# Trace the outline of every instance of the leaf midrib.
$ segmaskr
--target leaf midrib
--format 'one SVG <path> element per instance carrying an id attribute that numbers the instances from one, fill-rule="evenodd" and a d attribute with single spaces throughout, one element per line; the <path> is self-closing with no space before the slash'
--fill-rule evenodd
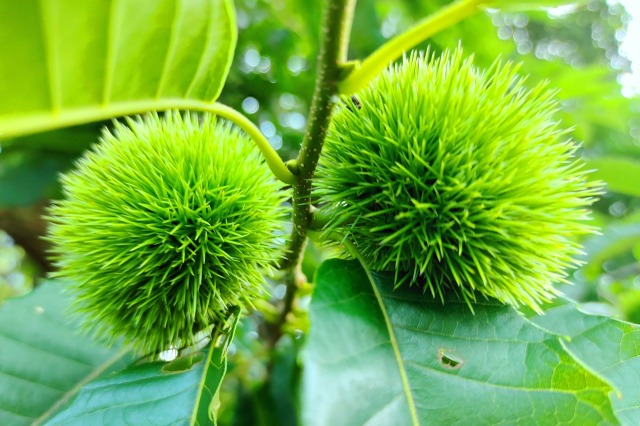
<path id="1" fill-rule="evenodd" d="M 394 325 L 391 320 L 383 298 L 370 271 L 357 251 L 351 253 L 355 255 L 363 268 L 370 283 L 375 297 L 383 316 L 391 344 L 398 367 L 402 385 L 403 391 L 406 397 L 413 426 L 419 426 L 420 424 L 414 399 L 409 383 L 408 376 L 406 372 L 405 363 L 401 355 L 397 339 L 395 335 Z M 540 392 L 557 392 L 557 389 L 539 389 Z M 559 392 L 576 396 L 578 393 L 570 392 Z M 419 365 L 419 366 L 430 370 L 435 371 L 425 366 Z M 596 407 L 586 404 L 589 406 L 599 412 Z M 578 399 L 578 403 L 586 403 Z M 525 391 L 529 392 L 532 391 L 528 389 Z M 603 382 L 609 384 L 606 380 Z M 517 389 L 521 391 L 525 389 Z M 596 377 L 600 377 L 598 374 Z"/>
<path id="2" fill-rule="evenodd" d="M 381 294 L 370 271 L 366 266 L 362 259 L 358 254 L 358 258 L 367 276 L 383 316 L 389 335 L 390 341 L 399 370 L 402 386 L 407 402 L 413 426 L 418 426 L 420 425 L 414 400 L 409 383 L 403 359 L 402 359 L 398 343 L 392 323 Z"/>
<path id="3" fill-rule="evenodd" d="M 128 350 L 123 349 L 119 351 L 113 356 L 105 361 L 81 380 L 78 382 L 70 389 L 66 392 L 46 411 L 40 416 L 33 421 L 33 426 L 39 425 L 46 420 L 75 395 L 79 392 L 81 388 L 96 378 L 127 354 Z"/>

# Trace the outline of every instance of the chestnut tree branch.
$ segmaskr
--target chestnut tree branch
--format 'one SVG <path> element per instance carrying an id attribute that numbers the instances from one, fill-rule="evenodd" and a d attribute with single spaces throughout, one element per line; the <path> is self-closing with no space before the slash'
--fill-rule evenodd
<path id="1" fill-rule="evenodd" d="M 308 231 L 312 217 L 312 206 L 311 202 L 312 180 L 326 136 L 332 112 L 336 103 L 339 79 L 345 74 L 343 69 L 346 65 L 347 53 L 356 0 L 327 0 L 323 17 L 321 41 L 317 65 L 317 73 L 309 118 L 302 145 L 298 157 L 287 165 L 296 177 L 293 187 L 292 208 L 292 231 L 284 259 L 280 266 L 285 272 L 286 292 L 282 309 L 270 336 L 271 346 L 275 345 L 282 333 L 282 327 L 294 305 L 296 291 L 307 280 L 301 270 L 301 264 L 306 244 Z"/>
<path id="2" fill-rule="evenodd" d="M 301 261 L 306 243 L 308 226 L 311 220 L 311 198 L 312 180 L 327 132 L 338 89 L 338 85 L 347 56 L 348 43 L 356 0 L 327 0 L 324 13 L 322 29 L 322 41 L 319 53 L 315 86 L 308 123 L 299 155 L 292 166 L 297 176 L 293 188 L 293 228 L 282 269 L 295 270 Z"/>

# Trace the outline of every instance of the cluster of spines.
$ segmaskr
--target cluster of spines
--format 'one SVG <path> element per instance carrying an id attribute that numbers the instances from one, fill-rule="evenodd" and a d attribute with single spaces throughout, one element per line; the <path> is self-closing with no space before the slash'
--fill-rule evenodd
<path id="1" fill-rule="evenodd" d="M 358 108 L 351 107 L 351 99 L 337 112 L 330 127 L 316 182 L 320 200 L 335 212 L 326 231 L 345 235 L 352 240 L 374 270 L 395 271 L 397 284 L 422 282 L 426 291 L 442 298 L 447 291 L 457 292 L 470 304 L 480 293 L 513 305 L 524 304 L 536 309 L 557 294 L 553 284 L 565 280 L 565 269 L 576 264 L 573 257 L 581 251 L 575 237 L 595 230 L 588 223 L 588 207 L 600 190 L 599 184 L 587 182 L 583 164 L 574 157 L 577 148 L 553 116 L 558 107 L 552 92 L 541 83 L 529 91 L 517 73 L 518 67 L 497 61 L 483 73 L 458 51 L 439 57 L 414 53 L 401 64 L 389 69 L 358 95 Z"/>
<path id="2" fill-rule="evenodd" d="M 59 268 L 58 275 L 74 282 L 72 289 L 77 295 L 76 307 L 91 318 L 89 325 L 100 334 L 115 338 L 122 337 L 145 352 L 161 351 L 170 347 L 192 344 L 197 331 L 223 323 L 231 307 L 250 307 L 254 299 L 261 296 L 264 279 L 261 274 L 270 272 L 281 253 L 278 241 L 283 211 L 281 205 L 285 197 L 259 154 L 248 138 L 234 128 L 211 117 L 171 112 L 162 117 L 152 113 L 138 120 L 128 119 L 126 124 L 116 123 L 113 132 L 104 131 L 101 143 L 78 161 L 77 169 L 62 177 L 65 199 L 54 204 L 49 213 L 51 222 L 49 237 L 54 244 L 53 254 Z"/>

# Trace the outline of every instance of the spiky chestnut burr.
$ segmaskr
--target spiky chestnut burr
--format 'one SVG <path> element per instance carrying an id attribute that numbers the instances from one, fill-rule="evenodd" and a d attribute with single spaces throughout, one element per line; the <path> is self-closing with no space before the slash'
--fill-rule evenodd
<path id="1" fill-rule="evenodd" d="M 319 201 L 333 211 L 325 229 L 349 237 L 373 270 L 395 271 L 398 286 L 405 282 L 423 283 L 425 291 L 440 297 L 452 290 L 470 303 L 482 294 L 511 305 L 527 305 L 537 310 L 558 293 L 552 284 L 566 280 L 565 269 L 577 264 L 572 257 L 581 251 L 575 237 L 595 231 L 588 223 L 588 207 L 600 191 L 600 184 L 588 183 L 582 162 L 574 156 L 578 146 L 567 139 L 567 134 L 554 117 L 558 105 L 552 92 L 543 84 L 527 89 L 515 66 L 497 61 L 486 71 L 478 69 L 458 50 L 440 56 L 414 53 L 401 64 L 390 68 L 357 94 L 358 104 L 346 97 L 332 120 L 315 180 Z"/>
<path id="2" fill-rule="evenodd" d="M 263 272 L 269 272 L 282 251 L 276 242 L 281 228 L 283 192 L 250 140 L 234 128 L 209 116 L 199 119 L 197 115 L 171 112 L 162 117 L 154 114 L 116 124 L 113 132 L 104 131 L 100 143 L 78 161 L 75 169 L 62 177 L 64 198 L 54 203 L 49 212 L 49 239 L 54 243 L 53 256 L 59 269 L 56 275 L 71 282 L 71 291 L 77 295 L 75 307 L 86 314 L 99 334 L 123 339 L 146 353 L 192 344 L 198 331 L 220 325 L 233 307 L 249 307 L 263 289 Z"/>

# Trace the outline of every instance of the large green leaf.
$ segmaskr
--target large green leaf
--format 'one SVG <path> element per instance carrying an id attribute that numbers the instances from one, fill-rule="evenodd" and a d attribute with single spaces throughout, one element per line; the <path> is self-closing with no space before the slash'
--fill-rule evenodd
<path id="1" fill-rule="evenodd" d="M 99 376 L 125 367 L 132 358 L 119 348 L 108 348 L 94 341 L 89 337 L 78 334 L 79 322 L 69 320 L 65 313 L 70 299 L 61 292 L 63 284 L 52 281 L 42 284 L 28 295 L 6 301 L 0 308 L 0 425 L 16 425 L 39 424 L 48 418 L 73 397 L 81 386 Z"/>
<path id="2" fill-rule="evenodd" d="M 132 361 L 132 355 L 119 348 L 107 348 L 88 337 L 78 334 L 79 320 L 70 320 L 66 312 L 70 298 L 62 293 L 62 283 L 51 281 L 41 285 L 29 295 L 9 300 L 0 307 L 0 425 L 55 424 L 164 424 L 207 425 L 215 422 L 217 393 L 226 370 L 226 358 L 222 356 L 225 347 L 209 347 L 189 358 L 179 358 L 171 363 L 158 362 L 138 364 L 122 370 Z"/>
<path id="3" fill-rule="evenodd" d="M 367 273 L 358 263 L 331 259 L 322 265 L 316 277 L 316 287 L 310 310 L 312 325 L 304 352 L 303 407 L 305 424 L 381 424 L 510 424 L 553 425 L 570 422 L 574 424 L 617 424 L 610 399 L 624 390 L 622 385 L 614 392 L 600 366 L 588 367 L 590 360 L 574 356 L 573 349 L 567 349 L 564 337 L 546 330 L 509 307 L 490 302 L 475 304 L 475 316 L 465 304 L 449 299 L 445 305 L 425 295 L 417 288 L 401 288 L 394 291 L 392 277 Z M 624 348 L 628 352 L 617 356 L 620 372 L 632 372 L 633 364 L 627 361 L 640 354 L 640 339 L 637 334 L 627 333 Z M 622 346 L 619 340 L 601 334 L 592 340 L 592 349 L 606 348 L 608 355 L 606 363 L 611 363 Z M 582 318 L 588 316 L 575 311 L 572 315 Z"/>
<path id="4" fill-rule="evenodd" d="M 136 365 L 118 373 L 95 381 L 83 387 L 78 396 L 67 409 L 48 421 L 46 425 L 140 425 L 144 424 L 183 425 L 206 425 L 215 424 L 215 417 L 217 409 L 216 396 L 225 373 L 227 365 L 223 347 L 215 347 L 210 344 L 207 350 L 195 354 L 196 360 L 178 359 L 172 363 L 158 362 Z M 186 369 L 180 366 L 187 361 Z"/>
<path id="5" fill-rule="evenodd" d="M 231 0 L 94 0 L 0 1 L 0 138 L 8 137 L 150 110 L 171 108 L 202 109 L 219 96 L 229 68 L 237 36 L 235 14 Z"/>

